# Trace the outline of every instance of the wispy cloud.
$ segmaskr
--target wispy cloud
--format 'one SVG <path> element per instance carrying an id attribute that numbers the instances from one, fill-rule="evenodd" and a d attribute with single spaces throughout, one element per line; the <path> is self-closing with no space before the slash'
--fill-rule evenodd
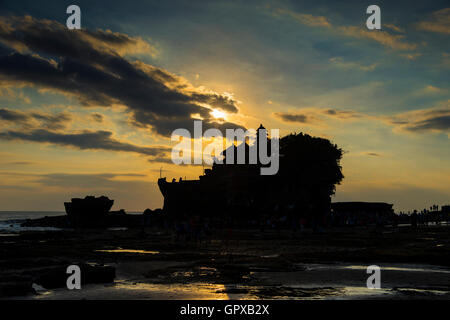
<path id="1" fill-rule="evenodd" d="M 103 115 L 102 115 L 98 113 L 94 113 L 90 115 L 92 116 L 91 117 L 95 122 L 102 123 L 104 119 Z"/>
<path id="2" fill-rule="evenodd" d="M 83 150 L 100 150 L 120 152 L 131 152 L 149 156 L 159 156 L 171 150 L 167 147 L 159 146 L 140 146 L 130 143 L 118 140 L 113 137 L 113 133 L 108 131 L 85 131 L 74 133 L 64 133 L 51 131 L 43 129 L 35 129 L 33 130 L 24 132 L 15 130 L 11 130 L 0 132 L 0 139 L 5 140 L 14 140 L 39 143 L 48 143 L 50 144 L 71 147 Z"/>
<path id="3" fill-rule="evenodd" d="M 423 55 L 421 54 L 423 53 L 420 53 L 416 52 L 418 53 L 408 53 L 400 54 L 400 56 L 407 59 L 408 60 L 415 60 Z"/>
<path id="4" fill-rule="evenodd" d="M 329 125 L 326 120 L 347 121 L 358 121 L 367 120 L 380 122 L 393 127 L 395 132 L 406 133 L 404 132 L 415 133 L 445 133 L 450 135 L 450 100 L 437 107 L 399 113 L 391 116 L 375 115 L 371 115 L 351 110 L 315 108 L 302 108 L 294 112 L 282 112 L 274 113 L 275 116 L 285 122 L 300 123 L 313 126 L 323 127 Z"/>
<path id="5" fill-rule="evenodd" d="M 388 23 L 384 23 L 383 26 L 400 33 L 405 33 L 405 30 L 404 29 L 399 27 L 396 25 Z"/>
<path id="6" fill-rule="evenodd" d="M 122 33 L 99 29 L 94 31 L 86 29 L 77 30 L 76 32 L 63 32 L 62 25 L 58 22 L 46 19 L 39 20 L 27 15 L 22 17 L 0 17 L 0 42 L 22 53 L 27 53 L 35 51 L 37 47 L 41 48 L 48 45 L 38 43 L 43 36 L 58 42 L 56 44 L 63 45 L 59 49 L 65 51 L 68 49 L 76 49 L 80 43 L 84 46 L 90 46 L 95 47 L 97 51 L 115 53 L 122 56 L 126 54 L 147 54 L 153 56 L 157 55 L 157 50 L 153 45 L 139 37 L 131 37 Z M 73 46 L 67 47 L 67 41 L 74 40 Z M 80 51 L 76 51 L 72 54 L 84 54 Z"/>
<path id="7" fill-rule="evenodd" d="M 23 93 L 20 89 L 14 87 L 14 85 L 10 84 L 6 81 L 0 81 L 0 97 L 6 100 L 11 101 L 17 102 L 18 101 L 22 101 L 27 104 L 30 104 L 31 102 L 30 98 Z"/>
<path id="8" fill-rule="evenodd" d="M 326 118 L 330 119 L 334 119 L 344 121 L 350 121 L 367 117 L 367 116 L 358 112 L 351 110 L 345 110 L 330 108 L 302 108 L 294 112 L 280 112 L 274 113 L 275 116 L 285 122 L 293 122 L 302 123 L 315 126 L 323 126 Z"/>
<path id="9" fill-rule="evenodd" d="M 380 153 L 372 152 L 362 152 L 362 156 L 363 155 L 374 157 L 380 157 L 381 155 Z"/>
<path id="10" fill-rule="evenodd" d="M 423 30 L 433 32 L 446 34 L 450 34 L 450 8 L 447 8 L 434 12 L 429 20 L 418 23 L 417 28 Z"/>
<path id="11" fill-rule="evenodd" d="M 370 39 L 375 41 L 381 44 L 386 47 L 396 50 L 402 50 L 406 51 L 410 50 L 414 50 L 417 48 L 417 44 L 411 43 L 404 41 L 405 35 L 395 35 L 391 34 L 386 31 L 378 30 L 368 30 L 364 27 L 350 26 L 341 26 L 337 28 L 339 33 L 348 36 L 358 38 Z"/>
<path id="12" fill-rule="evenodd" d="M 442 64 L 441 62 L 442 67 L 446 68 L 450 68 L 450 53 L 445 52 L 443 53 L 442 54 Z"/>
<path id="13" fill-rule="evenodd" d="M 25 112 L 3 108 L 0 108 L 0 121 L 6 122 L 19 125 L 28 128 L 32 128 L 41 127 L 54 130 L 62 129 L 66 127 L 67 123 L 71 121 L 71 115 L 65 112 L 54 114 L 37 111 L 31 112 Z"/>
<path id="14" fill-rule="evenodd" d="M 443 91 L 444 90 L 440 88 L 432 85 L 427 85 L 424 89 L 425 92 L 432 93 L 439 93 Z"/>
<path id="15" fill-rule="evenodd" d="M 340 25 L 333 25 L 326 16 L 316 16 L 309 14 L 301 13 L 285 8 L 270 8 L 276 16 L 285 15 L 304 25 L 312 27 L 322 27 L 330 29 L 330 33 L 334 33 L 338 35 L 342 35 L 355 38 L 368 39 L 375 41 L 386 47 L 396 50 L 408 51 L 417 49 L 417 44 L 406 42 L 404 34 L 392 34 L 383 30 L 367 30 L 364 26 Z M 398 33 L 403 31 L 401 28 L 392 24 L 388 24 L 387 26 Z"/>
<path id="16" fill-rule="evenodd" d="M 450 99 L 446 104 L 440 107 L 419 110 L 402 113 L 386 119 L 389 123 L 395 126 L 397 130 L 416 133 L 423 132 L 431 132 L 446 133 L 450 135 Z"/>
<path id="17" fill-rule="evenodd" d="M 330 63 L 334 66 L 344 69 L 353 69 L 365 71 L 373 71 L 377 66 L 376 62 L 370 65 L 365 65 L 354 62 L 348 61 L 344 61 L 344 59 L 340 57 L 334 57 L 329 59 Z"/>
<path id="18" fill-rule="evenodd" d="M 3 164 L 10 165 L 25 166 L 32 165 L 36 164 L 36 162 L 26 161 L 15 161 L 11 162 L 8 162 Z"/>
<path id="19" fill-rule="evenodd" d="M 330 23 L 326 17 L 322 16 L 315 16 L 310 14 L 300 13 L 291 10 L 280 8 L 276 8 L 274 13 L 281 15 L 286 15 L 303 24 L 308 26 L 317 27 L 332 27 L 331 23 Z"/>

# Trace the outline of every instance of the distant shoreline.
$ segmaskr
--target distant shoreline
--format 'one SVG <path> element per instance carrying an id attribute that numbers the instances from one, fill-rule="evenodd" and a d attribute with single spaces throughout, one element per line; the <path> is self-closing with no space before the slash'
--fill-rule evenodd
<path id="1" fill-rule="evenodd" d="M 16 220 L 36 219 L 41 218 L 42 218 L 46 216 L 55 216 L 66 215 L 66 211 L 22 211 L 20 210 L 14 211 L 10 210 L 12 211 L 0 211 L 0 222 Z M 142 214 L 143 211 L 139 212 L 140 211 L 132 211 L 128 212 L 127 210 L 127 214 Z"/>

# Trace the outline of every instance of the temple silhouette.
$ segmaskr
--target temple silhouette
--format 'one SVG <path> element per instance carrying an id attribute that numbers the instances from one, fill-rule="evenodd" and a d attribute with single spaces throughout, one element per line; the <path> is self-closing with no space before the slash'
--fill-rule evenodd
<path id="1" fill-rule="evenodd" d="M 164 198 L 163 212 L 172 217 L 194 215 L 215 217 L 226 216 L 245 219 L 255 216 L 274 213 L 293 214 L 300 212 L 304 215 L 317 217 L 330 211 L 331 197 L 335 190 L 335 185 L 343 179 L 339 162 L 342 156 L 342 150 L 326 139 L 314 137 L 301 133 L 291 134 L 280 139 L 280 161 L 278 174 L 272 175 L 261 175 L 259 169 L 263 166 L 258 156 L 257 164 L 252 164 L 248 161 L 251 148 L 258 148 L 258 133 L 255 145 L 250 145 L 245 141 L 245 164 L 228 163 L 225 158 L 223 163 L 214 163 L 211 169 L 205 169 L 204 174 L 200 176 L 198 180 L 183 180 L 168 182 L 165 177 L 158 179 L 158 185 Z M 234 155 L 236 158 L 238 146 L 233 145 L 229 148 L 234 148 Z M 221 155 L 225 156 L 228 150 L 224 150 Z M 257 133 L 264 128 L 261 124 Z M 270 146 L 270 140 L 266 145 Z"/>

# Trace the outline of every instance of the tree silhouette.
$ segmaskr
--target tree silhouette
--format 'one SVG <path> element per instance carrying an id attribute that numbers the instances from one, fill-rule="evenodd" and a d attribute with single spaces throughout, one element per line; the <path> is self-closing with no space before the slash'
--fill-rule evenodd
<path id="1" fill-rule="evenodd" d="M 342 169 L 340 162 L 344 151 L 335 144 L 333 144 L 327 139 L 316 137 L 301 133 L 297 134 L 293 133 L 281 138 L 280 141 L 280 175 L 286 178 L 298 180 L 301 184 L 311 187 L 315 186 L 327 189 L 329 195 L 334 194 L 336 184 L 340 183 L 344 177 L 342 173 Z"/>

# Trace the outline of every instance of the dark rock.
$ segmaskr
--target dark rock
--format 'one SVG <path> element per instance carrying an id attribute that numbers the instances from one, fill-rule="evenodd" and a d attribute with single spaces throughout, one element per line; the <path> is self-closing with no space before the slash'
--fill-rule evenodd
<path id="1" fill-rule="evenodd" d="M 75 198 L 71 199 L 71 202 L 64 202 L 65 209 L 69 219 L 71 226 L 76 227 L 103 227 L 106 221 L 106 217 L 113 205 L 114 201 L 105 196 L 97 197 L 91 196 L 87 196 L 83 199 L 79 198 Z"/>
<path id="2" fill-rule="evenodd" d="M 6 276 L 4 275 L 0 277 L 0 297 L 23 296 L 34 292 L 32 285 L 32 278 L 28 276 L 16 275 L 10 275 Z"/>
<path id="3" fill-rule="evenodd" d="M 36 219 L 28 219 L 23 223 L 22 224 L 23 227 L 47 227 L 62 228 L 66 228 L 70 226 L 69 221 L 67 216 L 55 216 L 53 217 L 47 217 Z"/>

